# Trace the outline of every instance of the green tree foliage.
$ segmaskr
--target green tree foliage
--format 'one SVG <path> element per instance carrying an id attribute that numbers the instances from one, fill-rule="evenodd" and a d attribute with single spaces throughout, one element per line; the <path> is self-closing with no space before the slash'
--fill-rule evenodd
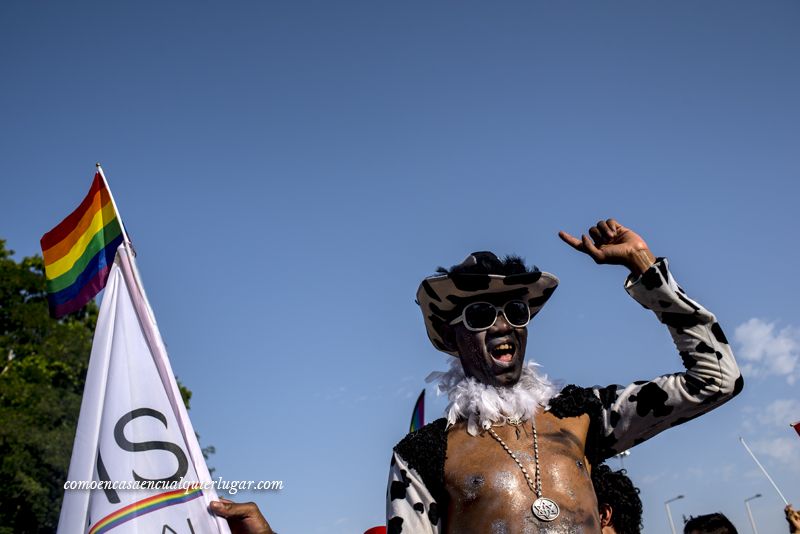
<path id="1" fill-rule="evenodd" d="M 98 309 L 93 301 L 82 310 L 58 320 L 50 318 L 46 299 L 43 260 L 38 256 L 25 258 L 18 262 L 12 259 L 13 251 L 7 249 L 4 240 L 0 239 L 0 534 L 50 533 L 56 530 L 80 407 Z M 188 409 L 191 391 L 181 385 L 181 393 Z"/>
<path id="2" fill-rule="evenodd" d="M 50 318 L 46 298 L 42 259 L 38 257 L 25 258 L 19 263 L 10 258 L 14 252 L 6 249 L 4 240 L 0 240 L 0 534 L 53 532 L 57 524 L 61 500 L 72 448 L 97 314 L 97 307 L 93 302 L 77 313 L 57 321 Z"/>

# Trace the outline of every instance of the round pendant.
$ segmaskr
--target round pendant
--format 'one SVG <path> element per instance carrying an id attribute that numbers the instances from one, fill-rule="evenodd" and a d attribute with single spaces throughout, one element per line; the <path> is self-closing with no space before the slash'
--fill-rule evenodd
<path id="1" fill-rule="evenodd" d="M 558 516 L 560 512 L 558 505 L 551 499 L 540 497 L 535 500 L 531 507 L 534 515 L 540 520 L 549 522 L 555 520 Z"/>

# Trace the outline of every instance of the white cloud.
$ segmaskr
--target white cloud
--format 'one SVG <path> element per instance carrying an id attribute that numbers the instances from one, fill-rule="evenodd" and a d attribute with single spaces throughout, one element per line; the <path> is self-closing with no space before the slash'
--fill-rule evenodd
<path id="1" fill-rule="evenodd" d="M 800 401 L 793 399 L 779 399 L 774 401 L 767 406 L 766 412 L 763 416 L 766 423 L 782 430 L 787 430 L 788 425 L 800 420 Z"/>
<path id="2" fill-rule="evenodd" d="M 784 376 L 790 385 L 794 384 L 800 377 L 800 333 L 795 329 L 789 326 L 776 330 L 776 323 L 770 323 L 758 318 L 752 318 L 746 322 L 740 325 L 735 329 L 734 338 L 738 345 L 736 353 L 742 364 L 742 371 L 745 376 L 766 376 L 773 375 Z"/>
<path id="3" fill-rule="evenodd" d="M 649 473 L 641 476 L 637 479 L 640 484 L 645 485 L 652 485 L 661 481 L 665 477 L 666 473 L 665 470 L 657 473 Z"/>
<path id="4" fill-rule="evenodd" d="M 778 399 L 763 407 L 757 408 L 753 406 L 746 406 L 741 409 L 741 429 L 748 434 L 757 432 L 761 434 L 772 431 L 772 434 L 778 433 L 793 432 L 787 427 L 792 423 L 800 421 L 800 401 L 793 399 Z"/>
<path id="5" fill-rule="evenodd" d="M 707 477 L 707 470 L 699 467 L 691 467 L 686 470 L 686 477 L 698 479 L 703 479 Z"/>
<path id="6" fill-rule="evenodd" d="M 757 455 L 762 455 L 771 459 L 781 465 L 788 468 L 796 473 L 800 473 L 800 441 L 795 437 L 780 437 L 782 438 L 766 439 L 755 441 L 750 446 Z"/>
<path id="7" fill-rule="evenodd" d="M 746 479 L 752 481 L 760 481 L 764 480 L 764 475 L 753 463 L 754 467 L 753 468 L 745 470 L 741 476 Z"/>

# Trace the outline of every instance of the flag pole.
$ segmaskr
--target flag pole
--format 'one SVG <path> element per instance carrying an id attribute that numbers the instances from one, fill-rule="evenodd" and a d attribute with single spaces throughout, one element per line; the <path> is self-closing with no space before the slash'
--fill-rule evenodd
<path id="1" fill-rule="evenodd" d="M 97 170 L 100 175 L 103 182 L 108 193 L 117 218 L 119 219 L 120 226 L 124 241 L 127 247 L 130 248 L 135 257 L 135 252 L 132 248 L 132 244 L 128 235 L 121 217 L 121 214 L 118 208 L 111 190 L 99 161 L 96 165 Z"/>
<path id="2" fill-rule="evenodd" d="M 96 168 L 102 179 L 107 190 L 121 227 L 123 235 L 125 249 L 129 252 L 129 257 L 124 257 L 119 261 L 124 277 L 130 279 L 138 291 L 133 294 L 133 303 L 152 353 L 159 373 L 165 383 L 172 383 L 167 377 L 174 376 L 171 368 L 163 341 L 157 326 L 155 315 L 147 297 L 139 272 L 134 259 L 136 254 L 122 220 L 112 193 L 100 163 L 96 163 Z M 179 390 L 176 385 L 168 391 L 168 395 L 174 408 L 179 412 L 178 422 L 193 458 L 198 463 L 202 457 L 202 452 L 198 447 L 194 450 L 191 433 L 186 429 L 188 418 L 185 407 L 182 403 Z M 200 466 L 195 462 L 195 469 L 200 471 Z M 188 422 L 189 430 L 192 424 Z M 210 474 L 206 477 L 210 480 Z"/>
<path id="3" fill-rule="evenodd" d="M 789 504 L 787 500 L 782 493 L 773 480 L 748 446 L 742 437 L 738 437 L 741 443 L 750 455 L 766 477 L 772 485 L 780 497 L 788 507 Z"/>
<path id="4" fill-rule="evenodd" d="M 123 237 L 123 243 L 126 249 L 129 251 L 132 258 L 136 258 L 136 252 L 127 233 L 112 192 L 100 163 L 96 163 L 97 170 L 108 192 L 113 207 L 120 224 Z M 133 278 L 137 286 L 144 297 L 145 308 L 151 321 L 155 324 L 156 322 L 154 313 L 147 297 L 137 268 L 132 269 Z"/>
<path id="5" fill-rule="evenodd" d="M 105 185 L 122 229 L 124 250 L 117 256 L 123 279 L 129 280 L 136 290 L 131 293 L 133 307 L 138 318 L 155 365 L 170 403 L 175 411 L 179 429 L 187 446 L 192 463 L 200 481 L 206 484 L 212 480 L 204 459 L 186 408 L 183 403 L 166 351 L 164 343 L 158 328 L 156 319 L 143 285 L 135 260 L 136 254 L 123 223 L 112 193 L 100 163 L 96 163 L 97 170 Z M 221 533 L 229 532 L 227 524 L 223 518 L 215 516 L 214 521 Z M 207 503 L 218 498 L 213 486 L 209 492 L 202 493 Z"/>

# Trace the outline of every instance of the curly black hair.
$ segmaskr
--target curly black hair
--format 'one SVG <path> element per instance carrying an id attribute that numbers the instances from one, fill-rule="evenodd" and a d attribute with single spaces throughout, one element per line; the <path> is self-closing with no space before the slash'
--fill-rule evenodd
<path id="1" fill-rule="evenodd" d="M 502 260 L 493 253 L 488 251 L 473 252 L 469 257 L 474 258 L 474 262 L 466 261 L 464 263 L 452 266 L 450 269 L 439 267 L 436 272 L 440 274 L 495 274 L 507 276 L 532 272 L 538 272 L 539 270 L 535 265 L 528 268 L 521 257 L 514 255 L 507 255 Z"/>
<path id="2" fill-rule="evenodd" d="M 608 465 L 600 464 L 592 468 L 592 481 L 599 505 L 608 504 L 612 510 L 611 523 L 618 534 L 640 534 L 642 527 L 642 516 L 643 510 L 638 488 L 635 487 L 624 469 L 617 471 L 612 471 Z"/>
<path id="3" fill-rule="evenodd" d="M 737 530 L 724 514 L 720 513 L 713 513 L 694 517 L 692 517 L 684 524 L 684 533 L 689 534 L 696 532 L 707 534 L 737 534 Z"/>

